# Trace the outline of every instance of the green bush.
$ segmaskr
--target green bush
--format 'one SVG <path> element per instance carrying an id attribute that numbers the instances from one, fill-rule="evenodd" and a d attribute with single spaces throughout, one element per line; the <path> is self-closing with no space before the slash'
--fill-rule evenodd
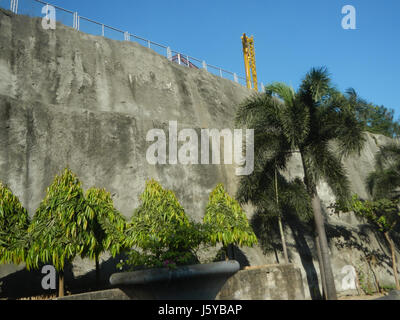
<path id="1" fill-rule="evenodd" d="M 29 233 L 30 249 L 26 261 L 28 269 L 33 268 L 38 268 L 39 263 L 52 263 L 58 271 L 62 271 L 66 262 L 70 262 L 79 254 L 95 246 L 95 239 L 93 233 L 87 232 L 88 226 L 92 213 L 87 210 L 83 191 L 79 179 L 68 168 L 59 177 L 57 174 L 52 184 L 47 188 L 46 195 L 36 212 L 29 227 Z"/>
<path id="2" fill-rule="evenodd" d="M 8 187 L 4 185 L 0 182 L 0 263 L 13 263 L 18 264 L 25 260 L 26 252 L 26 245 L 25 240 L 27 231 L 29 224 L 29 217 L 27 211 L 21 204 L 19 200 Z"/>
<path id="3" fill-rule="evenodd" d="M 198 261 L 196 254 L 202 244 L 206 243 L 208 236 L 206 231 L 207 227 L 189 220 L 183 208 L 172 191 L 163 189 L 161 185 L 154 180 L 150 180 L 146 184 L 145 190 L 140 197 L 141 205 L 135 210 L 130 223 L 127 228 L 127 237 L 132 245 L 136 246 L 128 252 L 128 258 L 118 266 L 126 265 L 133 267 L 168 267 L 173 268 L 179 265 L 183 265 L 195 263 Z"/>
<path id="4" fill-rule="evenodd" d="M 244 212 L 237 201 L 228 195 L 222 184 L 218 184 L 215 189 L 211 192 L 203 221 L 210 226 L 211 230 L 208 234 L 211 244 L 221 243 L 226 251 L 229 245 L 248 246 L 252 246 L 258 243 L 257 238 L 252 229 Z"/>

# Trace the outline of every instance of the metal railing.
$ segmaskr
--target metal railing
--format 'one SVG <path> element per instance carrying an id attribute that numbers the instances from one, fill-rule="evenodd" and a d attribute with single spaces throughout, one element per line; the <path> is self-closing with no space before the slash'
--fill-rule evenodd
<path id="1" fill-rule="evenodd" d="M 10 0 L 10 5 L 9 9 L 16 14 L 22 14 L 34 16 L 47 16 L 47 9 L 43 13 L 43 6 L 52 6 L 56 11 L 56 21 L 60 22 L 65 25 L 70 26 L 79 31 L 91 34 L 98 35 L 116 40 L 132 41 L 135 40 L 140 44 L 151 49 L 160 54 L 167 57 L 171 61 L 187 67 L 192 67 L 201 68 L 219 77 L 231 80 L 244 86 L 246 85 L 246 78 L 235 73 L 213 65 L 207 64 L 205 60 L 199 59 L 173 50 L 168 46 L 160 44 L 131 33 L 79 15 L 78 12 L 69 10 L 63 8 L 41 0 Z M 0 0 L 0 6 L 4 5 L 9 0 Z M 263 83 L 258 83 L 258 87 L 262 90 L 264 87 Z M 195 63 L 199 64 L 198 67 Z"/>

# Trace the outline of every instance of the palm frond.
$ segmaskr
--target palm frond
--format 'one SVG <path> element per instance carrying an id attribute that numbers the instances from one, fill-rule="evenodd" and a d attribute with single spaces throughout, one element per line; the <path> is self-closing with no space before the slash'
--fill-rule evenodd
<path id="1" fill-rule="evenodd" d="M 293 88 L 294 87 L 289 86 L 284 83 L 280 82 L 273 82 L 265 87 L 265 90 L 266 94 L 271 95 L 275 94 L 276 95 L 281 99 L 282 99 L 284 103 L 288 106 L 293 106 L 295 98 L 295 92 Z"/>
<path id="2" fill-rule="evenodd" d="M 380 147 L 380 148 L 375 158 L 376 167 L 379 168 L 383 168 L 388 165 L 389 165 L 394 162 L 396 162 L 400 163 L 400 145 L 397 143 L 393 142 L 391 143 Z"/>
<path id="3" fill-rule="evenodd" d="M 330 76 L 326 67 L 320 67 L 318 68 L 313 68 L 308 72 L 303 80 L 299 90 L 300 95 L 306 103 L 308 105 L 312 105 L 319 102 L 323 100 L 323 99 L 329 92 L 331 87 L 331 83 Z"/>

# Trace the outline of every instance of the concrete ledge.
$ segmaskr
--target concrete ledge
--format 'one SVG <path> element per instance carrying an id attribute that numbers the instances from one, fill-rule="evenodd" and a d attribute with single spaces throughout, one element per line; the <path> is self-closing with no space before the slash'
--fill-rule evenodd
<path id="1" fill-rule="evenodd" d="M 54 299 L 55 300 L 131 300 L 131 298 L 123 291 L 117 288 L 113 289 L 98 291 L 89 292 L 81 294 L 72 295 Z"/>
<path id="2" fill-rule="evenodd" d="M 239 270 L 241 265 L 236 261 L 221 262 L 184 266 L 174 269 L 159 268 L 129 272 L 116 273 L 110 276 L 110 284 L 114 286 L 119 285 L 136 285 L 151 284 L 149 283 L 184 279 L 189 278 L 213 276 L 224 275 L 229 275 L 233 274 Z"/>
<path id="3" fill-rule="evenodd" d="M 241 268 L 237 261 L 224 261 L 214 263 L 193 265 L 180 267 L 174 270 L 163 268 L 151 269 L 132 272 L 126 272 L 113 274 L 110 278 L 110 283 L 123 291 L 132 299 L 161 300 L 214 300 L 226 281 Z"/>
<path id="4" fill-rule="evenodd" d="M 227 266 L 226 262 L 219 264 L 186 266 L 180 270 L 157 269 L 145 270 L 151 272 L 146 276 L 142 271 L 114 274 L 112 283 L 119 287 L 108 290 L 92 292 L 59 298 L 57 300 L 146 300 L 168 299 L 172 300 L 199 299 L 234 300 L 305 300 L 304 289 L 300 269 L 291 264 L 279 264 L 248 267 L 244 270 L 227 274 L 223 272 L 228 267 L 235 268 L 236 261 L 232 261 Z M 395 298 L 387 296 L 386 300 Z M 195 275 L 193 277 L 193 270 L 196 270 Z"/>
<path id="5" fill-rule="evenodd" d="M 305 298 L 303 283 L 300 269 L 291 264 L 278 264 L 274 265 L 269 265 L 250 267 L 238 272 L 227 281 L 217 296 L 218 300 L 304 300 Z"/>

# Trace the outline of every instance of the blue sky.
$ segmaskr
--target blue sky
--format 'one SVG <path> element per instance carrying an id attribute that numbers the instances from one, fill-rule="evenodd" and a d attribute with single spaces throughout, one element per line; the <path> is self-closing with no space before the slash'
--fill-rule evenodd
<path id="1" fill-rule="evenodd" d="M 351 86 L 366 100 L 395 110 L 396 120 L 400 115 L 399 87 L 400 63 L 400 0 L 394 0 L 281 0 L 277 1 L 261 0 L 224 0 L 180 1 L 84 0 L 47 0 L 52 3 L 77 12 L 81 15 L 130 32 L 162 44 L 168 45 L 174 50 L 205 60 L 210 64 L 220 66 L 227 70 L 244 75 L 243 57 L 240 37 L 244 32 L 254 36 L 258 79 L 265 84 L 274 81 L 283 81 L 297 88 L 303 76 L 312 66 L 326 66 L 330 72 L 334 83 L 341 91 Z M 340 11 L 344 5 L 353 5 L 356 10 L 356 30 L 345 30 L 340 26 L 343 15 Z M 20 0 L 21 4 L 32 0 Z"/>

